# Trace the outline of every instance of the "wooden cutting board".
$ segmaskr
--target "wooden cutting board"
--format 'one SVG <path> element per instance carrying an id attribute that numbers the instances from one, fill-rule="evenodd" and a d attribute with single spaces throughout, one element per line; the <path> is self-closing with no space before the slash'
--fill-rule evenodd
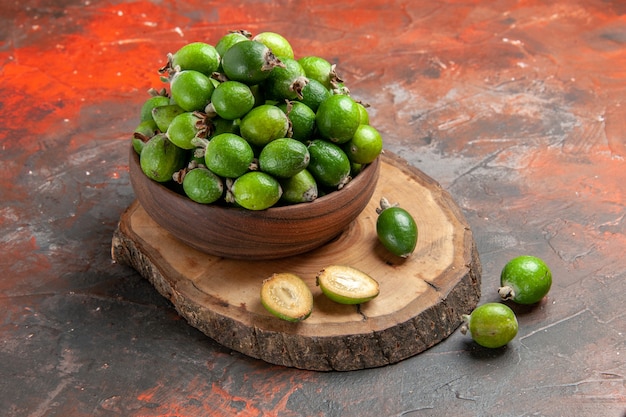
<path id="1" fill-rule="evenodd" d="M 133 202 L 122 215 L 112 241 L 112 257 L 116 262 L 131 266 L 152 283 L 163 296 L 170 300 L 180 315 L 196 328 L 226 347 L 270 363 L 311 370 L 354 370 L 381 366 L 397 362 L 426 350 L 449 336 L 461 324 L 461 315 L 470 312 L 477 304 L 480 297 L 481 265 L 471 230 L 460 210 L 451 197 L 437 182 L 390 152 L 382 154 L 380 177 L 373 198 L 358 218 L 336 239 L 306 254 L 270 261 L 245 261 L 228 259 L 202 254 L 177 240 L 152 220 L 139 203 Z M 299 323 L 286 322 L 271 315 L 261 305 L 259 296 L 262 280 L 277 272 L 292 272 L 304 279 L 314 294 L 314 310 L 309 318 Z M 380 283 L 380 295 L 370 302 L 360 305 L 341 305 L 328 300 L 315 285 L 316 274 L 331 263 L 349 265 L 369 274 Z M 375 229 L 376 209 L 382 196 L 408 210 L 416 220 L 419 232 L 417 247 L 412 256 L 405 260 L 392 255 L 378 242 Z"/>

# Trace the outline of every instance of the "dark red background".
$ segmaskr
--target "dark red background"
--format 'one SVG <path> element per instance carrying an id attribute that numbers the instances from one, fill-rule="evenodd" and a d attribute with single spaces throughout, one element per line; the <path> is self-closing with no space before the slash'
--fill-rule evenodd
<path id="1" fill-rule="evenodd" d="M 425 415 L 504 416 L 534 415 L 621 416 L 626 408 L 625 232 L 626 150 L 626 3 L 619 0 L 489 1 L 221 1 L 8 0 L 0 4 L 0 301 L 0 407 L 4 414 L 19 416 L 199 416 L 420 416 Z M 434 178 L 453 195 L 472 227 L 483 264 L 483 302 L 496 300 L 499 271 L 508 259 L 526 253 L 543 257 L 552 269 L 555 283 L 547 299 L 533 308 L 517 309 L 521 333 L 507 348 L 488 352 L 457 332 L 435 348 L 393 366 L 348 373 L 317 373 L 277 367 L 226 350 L 185 323 L 156 291 L 132 270 L 110 261 L 110 239 L 120 214 L 133 199 L 127 168 L 128 141 L 148 88 L 161 86 L 157 71 L 166 54 L 193 40 L 214 43 L 229 29 L 279 32 L 291 41 L 297 56 L 320 55 L 335 63 L 356 97 L 371 104 L 371 121 L 383 134 L 386 147 Z"/>

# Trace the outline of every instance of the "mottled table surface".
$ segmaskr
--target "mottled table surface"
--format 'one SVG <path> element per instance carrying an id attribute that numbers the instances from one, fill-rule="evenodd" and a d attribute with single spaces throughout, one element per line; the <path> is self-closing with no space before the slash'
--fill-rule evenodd
<path id="1" fill-rule="evenodd" d="M 240 1 L 6 0 L 0 6 L 0 302 L 0 414 L 14 416 L 432 416 L 623 416 L 626 409 L 626 217 L 626 3 L 620 0 L 492 1 Z M 319 373 L 275 366 L 227 350 L 187 324 L 155 289 L 132 269 L 110 260 L 111 237 L 121 213 L 134 199 L 127 168 L 129 138 L 148 88 L 161 85 L 157 71 L 168 53 L 193 40 L 215 41 L 230 29 L 280 32 L 291 41 L 297 55 L 317 54 L 335 62 L 355 97 L 371 104 L 371 121 L 383 134 L 386 147 L 439 182 L 454 198 L 473 229 L 483 267 L 482 302 L 496 301 L 499 272 L 507 260 L 522 253 L 540 256 L 551 266 L 555 280 L 548 298 L 533 308 L 516 309 L 521 331 L 505 349 L 481 349 L 458 331 L 432 349 L 393 365 L 360 371 Z"/>

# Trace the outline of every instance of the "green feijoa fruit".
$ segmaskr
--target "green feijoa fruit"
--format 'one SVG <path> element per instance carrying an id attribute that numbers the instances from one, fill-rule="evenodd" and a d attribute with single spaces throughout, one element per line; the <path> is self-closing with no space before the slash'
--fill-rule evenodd
<path id="1" fill-rule="evenodd" d="M 258 84 L 264 81 L 270 74 L 273 68 L 282 64 L 274 55 L 269 48 L 260 42 L 249 40 L 236 43 L 229 48 L 222 57 L 222 66 L 224 73 L 229 80 L 238 81 L 250 85 Z"/>
<path id="2" fill-rule="evenodd" d="M 132 141 L 133 148 L 137 154 L 140 154 L 143 147 L 146 142 L 151 138 L 158 133 L 158 128 L 154 120 L 150 119 L 140 122 L 133 132 Z"/>
<path id="3" fill-rule="evenodd" d="M 331 89 L 331 80 L 335 74 L 333 66 L 325 59 L 318 56 L 304 56 L 306 57 L 299 58 L 298 61 L 304 70 L 308 78 L 316 80 L 326 87 L 326 89 Z"/>
<path id="4" fill-rule="evenodd" d="M 290 127 L 289 120 L 286 114 L 276 106 L 267 104 L 252 108 L 241 120 L 240 125 L 240 133 L 251 145 L 262 147 L 276 139 L 286 137 Z"/>
<path id="5" fill-rule="evenodd" d="M 302 142 L 305 142 L 312 138 L 315 128 L 315 113 L 306 104 L 296 101 L 291 101 L 277 105 L 287 116 L 291 125 L 291 137 Z"/>
<path id="6" fill-rule="evenodd" d="M 356 102 L 358 107 L 360 116 L 359 119 L 359 123 L 363 125 L 369 125 L 369 113 L 367 109 L 366 105 L 363 104 L 359 102 Z"/>
<path id="7" fill-rule="evenodd" d="M 215 88 L 209 77 L 201 72 L 193 70 L 184 70 L 174 74 L 170 82 L 171 95 L 174 102 L 186 111 L 204 111 L 205 107 L 209 104 L 212 94 Z"/>
<path id="8" fill-rule="evenodd" d="M 273 206 L 278 202 L 282 194 L 282 189 L 279 183 L 275 178 L 268 174 L 260 171 L 250 171 L 235 179 L 227 193 L 226 200 L 228 202 L 235 203 L 241 207 L 250 210 L 264 210 Z"/>
<path id="9" fill-rule="evenodd" d="M 263 281 L 260 294 L 261 302 L 265 309 L 273 315 L 281 319 L 292 322 L 298 322 L 304 320 L 309 317 L 312 312 L 313 306 L 313 297 L 311 291 L 303 280 L 297 275 L 290 273 L 276 273 Z"/>
<path id="10" fill-rule="evenodd" d="M 141 108 L 140 115 L 140 121 L 153 120 L 152 111 L 155 107 L 170 105 L 170 101 L 169 97 L 162 95 L 156 95 L 147 99 L 143 104 Z"/>
<path id="11" fill-rule="evenodd" d="M 416 246 L 418 235 L 418 229 L 415 221 L 409 212 L 402 208 L 396 205 L 394 206 L 390 205 L 387 199 L 383 197 L 380 202 L 380 208 L 377 208 L 378 218 L 377 216 L 376 229 L 378 238 L 385 248 L 392 253 L 403 258 L 407 258 L 414 250 Z"/>
<path id="12" fill-rule="evenodd" d="M 316 139 L 311 141 L 308 147 L 310 158 L 309 164 L 307 168 L 315 178 L 318 183 L 325 186 L 341 188 L 350 181 L 350 174 L 351 164 L 346 154 L 340 147 L 333 143 L 320 139 Z"/>
<path id="13" fill-rule="evenodd" d="M 523 255 L 512 259 L 506 264 L 501 272 L 499 294 L 503 300 L 511 300 L 520 304 L 533 304 L 538 302 L 549 292 L 552 282 L 552 275 L 550 270 L 543 260 L 535 256 Z"/>
<path id="14" fill-rule="evenodd" d="M 171 122 L 176 116 L 185 112 L 186 111 L 176 104 L 169 104 L 167 105 L 160 106 L 153 108 L 152 112 L 152 116 L 158 128 L 162 132 L 166 132 Z"/>
<path id="15" fill-rule="evenodd" d="M 252 38 L 252 40 L 260 42 L 264 44 L 271 50 L 274 55 L 278 57 L 282 60 L 282 58 L 294 58 L 294 53 L 292 47 L 287 39 L 281 35 L 277 33 L 273 32 L 261 32 Z"/>
<path id="16" fill-rule="evenodd" d="M 143 148 L 140 155 L 140 166 L 145 175 L 151 179 L 158 182 L 166 182 L 172 180 L 172 175 L 184 167 L 187 161 L 187 152 L 172 143 L 165 134 L 157 134 L 144 144 Z"/>
<path id="17" fill-rule="evenodd" d="M 230 47 L 236 43 L 249 40 L 251 36 L 249 32 L 245 31 L 231 31 L 219 39 L 215 46 L 216 49 L 220 57 L 223 57 L 226 52 Z"/>
<path id="18" fill-rule="evenodd" d="M 291 58 L 281 58 L 281 62 L 285 65 L 273 68 L 270 74 L 264 83 L 264 90 L 266 98 L 282 102 L 285 100 L 294 100 L 302 97 L 302 90 L 308 82 L 304 71 L 298 62 Z"/>
<path id="19" fill-rule="evenodd" d="M 235 178 L 239 177 L 248 171 L 254 159 L 254 151 L 247 141 L 238 135 L 230 133 L 222 133 L 211 138 L 206 146 L 205 153 L 205 163 L 206 167 L 219 176 L 227 178 Z"/>
<path id="20" fill-rule="evenodd" d="M 261 150 L 258 160 L 260 170 L 278 178 L 288 178 L 295 175 L 307 167 L 310 160 L 310 155 L 307 146 L 301 142 L 297 140 L 289 138 L 279 138 L 269 143 Z"/>
<path id="21" fill-rule="evenodd" d="M 345 144 L 344 148 L 350 160 L 353 162 L 361 164 L 368 164 L 374 161 L 380 154 L 383 148 L 383 140 L 381 134 L 373 126 L 360 124 L 358 127 L 352 139 Z"/>
<path id="22" fill-rule="evenodd" d="M 220 62 L 220 56 L 215 47 L 207 43 L 201 42 L 193 42 L 183 46 L 169 58 L 171 68 L 175 70 L 195 70 L 209 76 L 214 72 L 218 70 Z"/>
<path id="23" fill-rule="evenodd" d="M 183 189 L 186 195 L 193 201 L 203 204 L 209 204 L 215 202 L 223 195 L 224 187 L 222 179 L 208 169 L 203 167 L 199 167 L 190 170 L 185 173 L 182 182 Z"/>
<path id="24" fill-rule="evenodd" d="M 212 95 L 210 104 L 206 110 L 207 114 L 212 114 L 213 112 L 222 118 L 228 120 L 234 120 L 242 117 L 252 109 L 255 103 L 255 96 L 248 85 L 235 81 L 226 81 L 219 84 L 215 89 Z"/>
<path id="25" fill-rule="evenodd" d="M 319 272 L 316 278 L 316 283 L 328 298 L 338 303 L 345 304 L 359 304 L 367 302 L 378 296 L 380 291 L 378 282 L 367 274 L 353 267 L 342 265 L 330 265 Z"/>
<path id="26" fill-rule="evenodd" d="M 308 83 L 302 88 L 301 93 L 302 97 L 297 99 L 299 101 L 305 104 L 316 113 L 321 103 L 331 96 L 331 91 L 318 81 L 314 79 L 309 78 Z"/>
<path id="27" fill-rule="evenodd" d="M 472 339 L 481 346 L 489 348 L 499 348 L 506 345 L 515 337 L 518 331 L 518 321 L 513 311 L 506 305 L 499 303 L 486 303 L 473 310 L 471 314 L 462 316 L 464 323 L 460 330 L 464 335 L 469 330 Z"/>
<path id="28" fill-rule="evenodd" d="M 206 119 L 202 113 L 196 112 L 186 112 L 178 115 L 171 121 L 166 133 L 169 139 L 177 146 L 181 148 L 190 150 L 196 148 L 196 145 L 193 138 L 206 136 L 207 128 Z"/>
<path id="29" fill-rule="evenodd" d="M 360 113 L 356 102 L 349 95 L 332 95 L 321 103 L 316 113 L 316 125 L 322 137 L 336 143 L 344 143 L 352 139 L 360 123 Z"/>
<path id="30" fill-rule="evenodd" d="M 316 181 L 310 172 L 306 168 L 292 177 L 280 180 L 279 182 L 283 191 L 281 198 L 285 203 L 292 204 L 310 202 L 314 200 L 318 197 L 318 189 Z"/>

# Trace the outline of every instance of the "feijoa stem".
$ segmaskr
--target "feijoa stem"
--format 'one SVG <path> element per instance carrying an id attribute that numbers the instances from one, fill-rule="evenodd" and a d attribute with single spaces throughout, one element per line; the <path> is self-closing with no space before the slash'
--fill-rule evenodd
<path id="1" fill-rule="evenodd" d="M 515 296 L 515 292 L 513 288 L 509 286 L 503 286 L 498 289 L 498 292 L 500 296 L 503 300 L 510 300 L 514 298 Z"/>
<path id="2" fill-rule="evenodd" d="M 468 331 L 469 329 L 469 323 L 471 316 L 468 314 L 463 314 L 461 317 L 463 321 L 463 322 L 460 328 L 461 333 L 465 335 Z"/>
<path id="3" fill-rule="evenodd" d="M 376 209 L 377 214 L 379 214 L 384 210 L 391 207 L 396 207 L 400 205 L 398 203 L 394 203 L 393 205 L 389 202 L 387 198 L 383 196 L 380 200 L 380 207 Z"/>

